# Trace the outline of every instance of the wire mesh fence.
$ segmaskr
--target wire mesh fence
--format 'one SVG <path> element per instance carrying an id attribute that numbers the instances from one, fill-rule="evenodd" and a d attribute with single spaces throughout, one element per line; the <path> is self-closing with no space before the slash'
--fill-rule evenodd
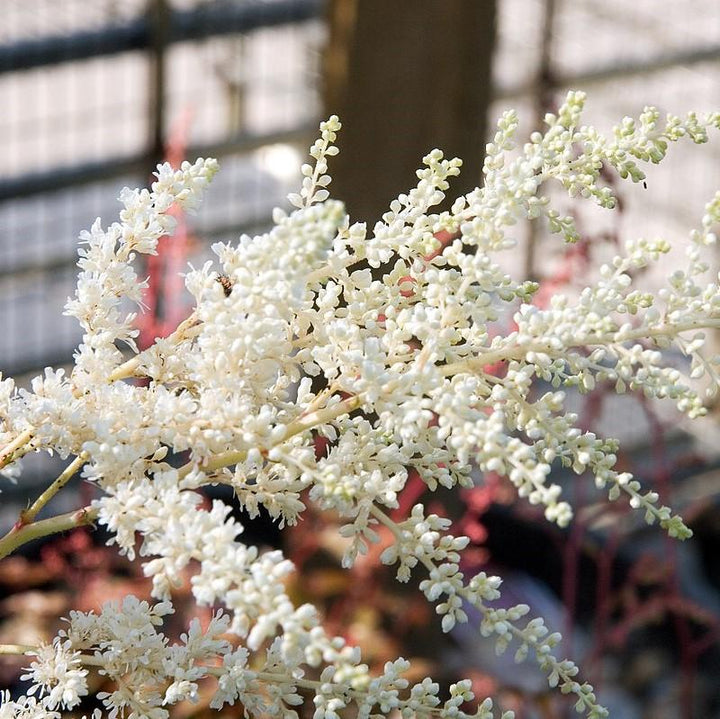
<path id="1" fill-rule="evenodd" d="M 187 157 L 212 154 L 221 157 L 223 169 L 212 197 L 196 221 L 198 237 L 216 237 L 267 224 L 271 208 L 282 201 L 299 156 L 292 143 L 304 142 L 320 111 L 316 88 L 318 50 L 323 34 L 319 3 L 306 0 L 263 2 L 115 2 L 96 0 L 82 3 L 6 2 L 0 48 L 0 100 L 5 110 L 0 121 L 0 149 L 5 160 L 0 187 L 0 321 L 5 329 L 0 347 L 0 367 L 7 376 L 21 374 L 49 364 L 68 362 L 79 335 L 74 323 L 58 318 L 58 309 L 72 292 L 77 234 L 99 215 L 107 224 L 118 215 L 117 195 L 124 185 L 144 185 L 169 139 L 182 146 Z M 206 251 L 199 242 L 194 251 Z"/>

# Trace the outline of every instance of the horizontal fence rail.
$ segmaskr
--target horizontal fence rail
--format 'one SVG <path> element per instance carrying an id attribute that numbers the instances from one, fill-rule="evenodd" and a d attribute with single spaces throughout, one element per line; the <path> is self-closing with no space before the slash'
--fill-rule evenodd
<path id="1" fill-rule="evenodd" d="M 23 198 L 134 173 L 146 171 L 153 162 L 154 154 L 149 151 L 129 157 L 115 157 L 96 162 L 87 163 L 66 167 L 53 168 L 47 171 L 29 174 L 9 179 L 0 179 L 0 201 Z M 262 134 L 242 133 L 211 144 L 190 146 L 186 152 L 187 158 L 206 157 L 219 157 L 230 154 L 249 152 L 267 145 L 279 143 L 308 143 L 316 132 L 316 124 L 310 124 L 287 130 Z"/>
<path id="2" fill-rule="evenodd" d="M 144 14 L 126 22 L 106 18 L 98 28 L 30 39 L 19 39 L 0 45 L 0 78 L 21 78 L 34 68 L 52 70 L 61 65 L 137 52 L 148 58 L 146 114 L 148 122 L 148 143 L 137 151 L 122 154 L 118 148 L 107 150 L 96 160 L 59 164 L 10 176 L 0 172 L 0 207 L 7 212 L 1 217 L 5 255 L 0 265 L 0 294 L 7 299 L 3 322 L 8 333 L 0 350 L 2 374 L 18 376 L 36 372 L 39 367 L 68 364 L 78 340 L 60 329 L 46 342 L 37 339 L 49 326 L 42 309 L 61 292 L 77 260 L 76 252 L 48 246 L 34 239 L 29 245 L 23 237 L 30 225 L 41 227 L 45 213 L 73 206 L 76 190 L 91 192 L 95 185 L 136 177 L 141 185 L 164 154 L 168 138 L 166 118 L 170 84 L 165 65 L 169 51 L 174 45 L 236 35 L 250 37 L 258 31 L 299 27 L 323 17 L 324 0 L 244 0 L 240 3 L 220 0 L 188 9 L 175 9 L 168 0 L 150 0 Z M 309 145 L 318 129 L 313 112 L 303 112 L 282 129 L 246 129 L 231 124 L 218 138 L 208 142 L 191 142 L 183 151 L 184 157 L 249 157 L 255 150 L 272 145 Z M 201 227 L 203 239 L 222 238 L 244 232 L 263 232 L 271 223 L 270 210 L 261 203 L 256 207 L 248 200 L 246 208 L 230 216 L 220 211 Z M 26 253 L 14 252 L 12 243 L 23 242 L 32 249 Z M 69 223 L 70 209 L 62 222 Z M 21 352 L 16 348 L 20 344 L 28 346 Z M 67 198 L 62 192 L 69 189 L 73 191 Z"/>
<path id="3" fill-rule="evenodd" d="M 0 73 L 16 72 L 51 65 L 132 51 L 152 49 L 154 42 L 154 30 L 152 17 L 144 16 L 125 23 L 109 26 L 95 30 L 78 32 L 70 35 L 26 40 L 0 46 Z M 252 0 L 241 4 L 217 2 L 187 10 L 168 10 L 163 40 L 168 43 L 199 40 L 211 37 L 239 33 L 246 33 L 263 28 L 295 23 L 320 17 L 325 3 L 321 0 L 275 0 L 271 2 Z"/>

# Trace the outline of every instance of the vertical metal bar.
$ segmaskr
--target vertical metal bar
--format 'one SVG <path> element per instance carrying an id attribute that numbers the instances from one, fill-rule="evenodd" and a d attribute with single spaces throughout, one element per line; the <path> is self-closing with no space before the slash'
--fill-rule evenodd
<path id="1" fill-rule="evenodd" d="M 545 115 L 552 103 L 552 93 L 555 82 L 552 57 L 554 28 L 557 6 L 557 0 L 545 0 L 542 30 L 540 40 L 540 55 L 533 88 L 534 129 L 539 130 L 542 125 Z M 537 223 L 533 221 L 528 221 L 524 273 L 526 279 L 535 280 L 537 276 L 536 260 L 537 230 Z"/>
<path id="2" fill-rule="evenodd" d="M 150 70 L 149 81 L 149 105 L 148 109 L 149 125 L 149 154 L 151 158 L 151 172 L 155 169 L 155 165 L 163 159 L 165 139 L 165 120 L 166 110 L 165 106 L 166 84 L 166 52 L 168 47 L 171 13 L 172 11 L 167 0 L 149 0 L 148 7 L 149 45 L 148 49 Z"/>

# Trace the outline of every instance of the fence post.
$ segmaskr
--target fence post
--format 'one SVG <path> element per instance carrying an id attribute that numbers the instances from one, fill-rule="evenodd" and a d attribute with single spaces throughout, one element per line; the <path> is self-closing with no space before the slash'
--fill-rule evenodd
<path id="1" fill-rule="evenodd" d="M 408 190 L 423 156 L 434 147 L 464 160 L 463 173 L 452 185 L 452 195 L 469 191 L 480 183 L 486 131 L 486 114 L 491 95 L 490 69 L 495 33 L 496 0 L 443 0 L 397 0 L 388 3 L 353 0 L 332 0 L 328 6 L 330 37 L 324 60 L 324 90 L 325 114 L 338 113 L 344 125 L 338 141 L 341 152 L 332 162 L 333 194 L 346 202 L 353 219 L 375 221 L 386 210 L 391 199 Z"/>
<path id="2" fill-rule="evenodd" d="M 147 13 L 148 17 L 149 39 L 148 48 L 149 70 L 148 114 L 149 124 L 149 155 L 151 159 L 151 171 L 154 171 L 156 164 L 164 158 L 165 128 L 166 53 L 168 45 L 170 25 L 172 11 L 167 0 L 149 0 Z"/>

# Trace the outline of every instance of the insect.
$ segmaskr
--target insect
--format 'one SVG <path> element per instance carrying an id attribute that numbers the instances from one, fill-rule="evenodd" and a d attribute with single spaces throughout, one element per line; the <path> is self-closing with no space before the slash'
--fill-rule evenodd
<path id="1" fill-rule="evenodd" d="M 232 291 L 233 283 L 227 275 L 221 274 L 215 279 L 222 286 L 225 297 L 229 297 Z"/>

